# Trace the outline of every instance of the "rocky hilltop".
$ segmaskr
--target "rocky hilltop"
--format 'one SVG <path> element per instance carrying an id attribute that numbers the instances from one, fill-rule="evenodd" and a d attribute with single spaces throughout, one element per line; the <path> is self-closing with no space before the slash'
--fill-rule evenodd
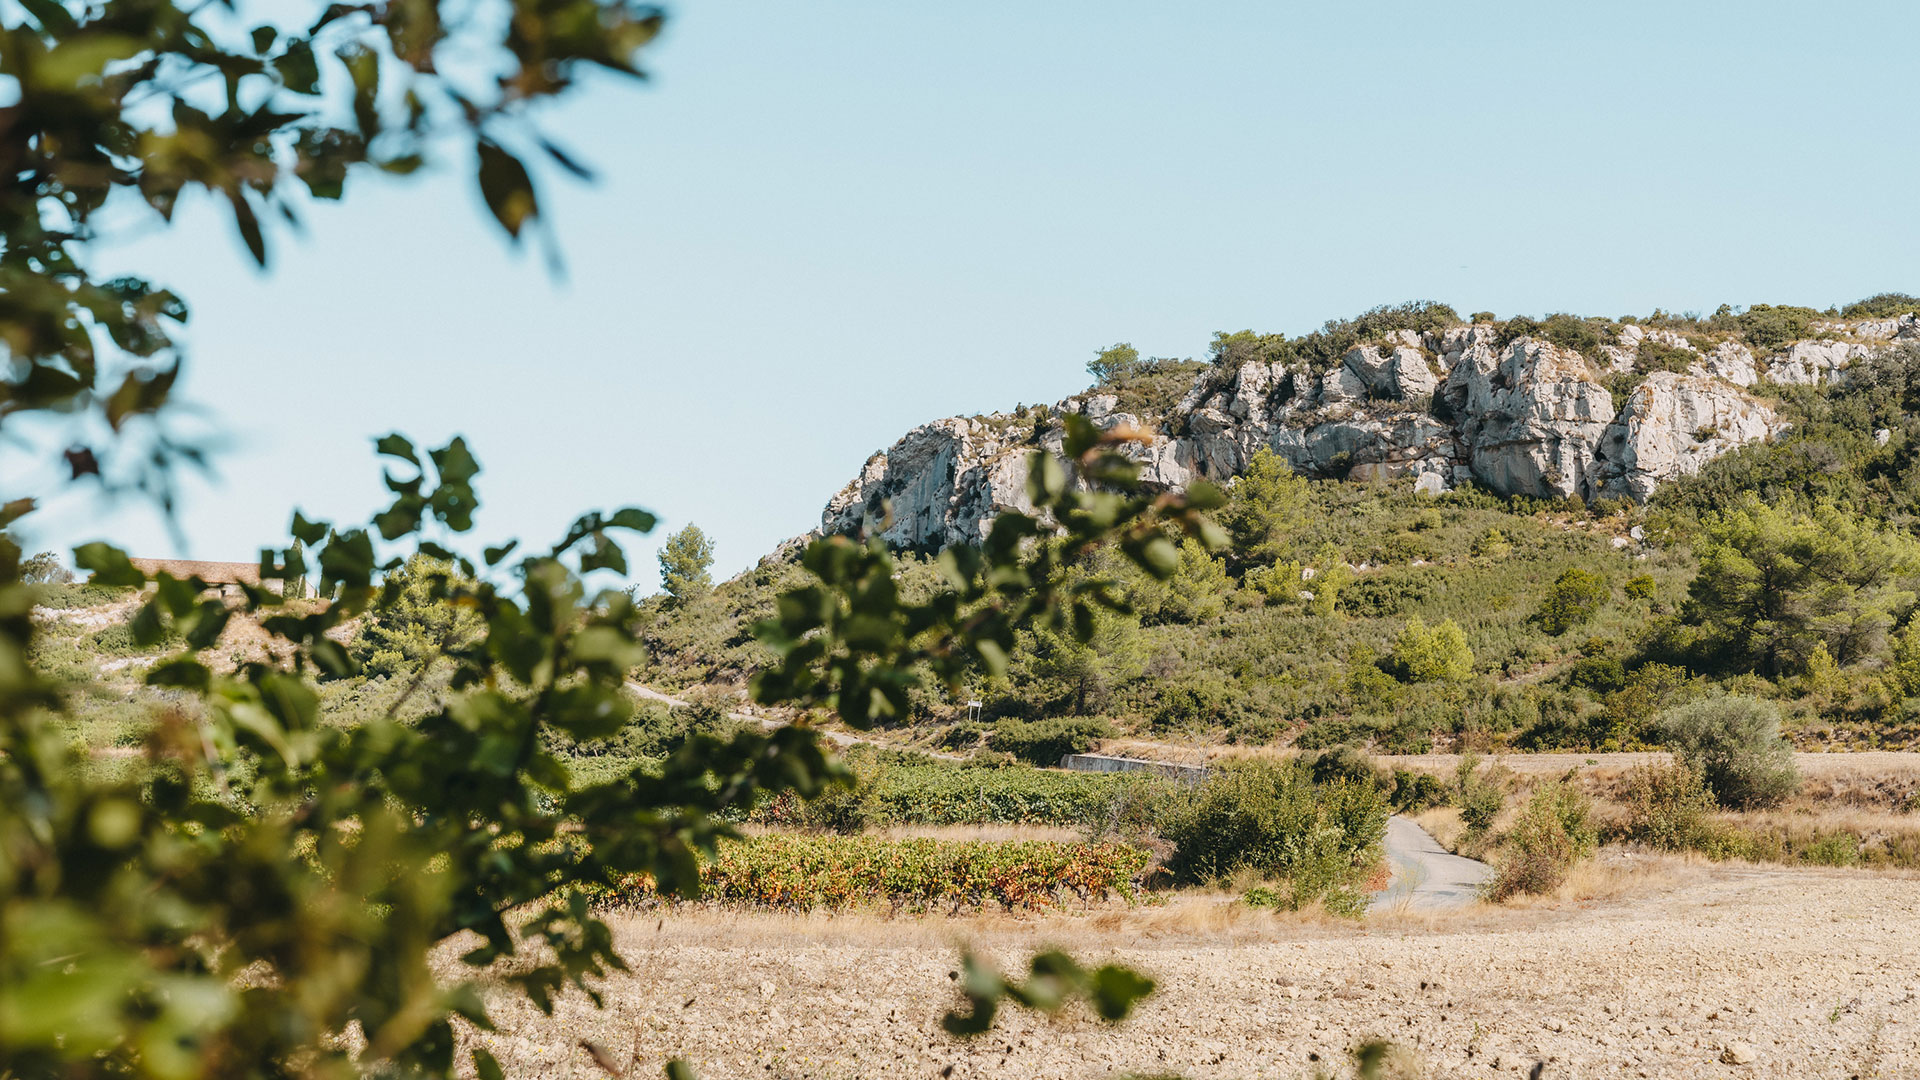
<path id="1" fill-rule="evenodd" d="M 1579 349 L 1493 322 L 1467 322 L 1431 330 L 1393 329 L 1323 365 L 1295 360 L 1214 365 L 1197 373 L 1185 397 L 1163 412 L 1123 410 L 1121 395 L 1098 388 L 1052 406 L 925 423 L 873 457 L 824 508 L 822 532 L 855 532 L 892 509 L 886 539 L 902 547 L 936 547 L 977 540 L 996 512 L 1026 506 L 1025 459 L 1033 449 L 1060 449 L 1064 413 L 1081 413 L 1102 429 L 1132 427 L 1143 435 L 1133 449 L 1147 484 L 1178 489 L 1197 478 L 1229 482 L 1262 447 L 1270 447 L 1305 476 L 1401 481 L 1432 495 L 1474 482 L 1503 495 L 1649 498 L 1660 484 L 1692 472 L 1737 446 L 1772 437 L 1784 427 L 1761 384 L 1806 385 L 1843 378 L 1848 365 L 1876 350 L 1920 340 L 1920 319 L 1911 313 L 1895 318 L 1813 322 L 1806 337 L 1757 352 L 1735 335 L 1692 334 L 1630 323 L 1607 324 Z"/>

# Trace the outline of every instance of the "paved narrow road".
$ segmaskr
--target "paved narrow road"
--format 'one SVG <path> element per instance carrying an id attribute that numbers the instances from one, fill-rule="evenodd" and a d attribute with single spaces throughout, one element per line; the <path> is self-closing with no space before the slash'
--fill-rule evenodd
<path id="1" fill-rule="evenodd" d="M 1392 875 L 1388 887 L 1371 899 L 1369 910 L 1442 911 L 1466 906 L 1478 899 L 1480 887 L 1493 875 L 1492 866 L 1446 852 L 1434 838 L 1409 819 L 1390 816 L 1384 844 Z"/>

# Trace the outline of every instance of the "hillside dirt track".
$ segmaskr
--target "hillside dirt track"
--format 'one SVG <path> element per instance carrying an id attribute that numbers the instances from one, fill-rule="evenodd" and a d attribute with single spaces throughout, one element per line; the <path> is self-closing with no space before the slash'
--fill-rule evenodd
<path id="1" fill-rule="evenodd" d="M 548 1018 L 502 994 L 492 1008 L 501 1031 L 481 1037 L 513 1078 L 595 1075 L 580 1039 L 595 1040 L 634 1077 L 658 1076 L 667 1057 L 689 1058 L 703 1077 L 809 1077 L 979 1077 L 1104 1077 L 1136 1073 L 1198 1077 L 1306 1077 L 1337 1066 L 1357 1041 L 1385 1037 L 1407 1048 L 1402 1077 L 1523 1077 L 1541 1060 L 1545 1077 L 1903 1077 L 1920 1075 L 1920 880 L 1910 873 L 1704 865 L 1610 850 L 1578 872 L 1567 899 L 1441 915 L 1377 915 L 1364 923 L 1253 912 L 1220 897 L 1184 897 L 1167 906 L 1023 919 L 744 914 L 704 910 L 614 915 L 617 945 L 634 970 L 608 981 L 605 1012 L 574 996 Z M 939 1016 L 957 1002 L 950 978 L 963 939 L 1009 966 L 1046 944 L 1064 945 L 1085 961 L 1120 960 L 1154 975 L 1161 986 L 1126 1023 L 1108 1028 L 1080 1012 L 1051 1020 L 1009 1011 L 991 1036 L 960 1044 L 939 1031 Z M 1734 1043 L 1750 1063 L 1721 1063 Z"/>

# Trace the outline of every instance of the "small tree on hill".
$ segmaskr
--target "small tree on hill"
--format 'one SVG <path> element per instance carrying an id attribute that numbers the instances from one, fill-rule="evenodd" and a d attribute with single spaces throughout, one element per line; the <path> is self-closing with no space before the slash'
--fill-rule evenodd
<path id="1" fill-rule="evenodd" d="M 1096 357 L 1087 363 L 1087 370 L 1101 386 L 1113 383 L 1137 371 L 1142 363 L 1137 349 L 1129 343 L 1121 342 L 1097 351 Z"/>
<path id="2" fill-rule="evenodd" d="M 676 601 L 683 603 L 706 595 L 714 587 L 709 572 L 713 559 L 713 544 L 695 524 L 689 524 L 666 541 L 658 556 L 663 590 Z"/>
<path id="3" fill-rule="evenodd" d="M 1611 592 L 1604 578 L 1599 573 L 1574 567 L 1564 572 L 1550 588 L 1532 619 L 1548 633 L 1557 636 L 1589 620 L 1610 597 Z"/>
<path id="4" fill-rule="evenodd" d="M 452 564 L 416 554 L 401 568 L 387 575 L 382 584 L 383 600 L 364 619 L 347 652 L 352 662 L 369 675 L 391 677 L 416 673 L 455 647 L 480 635 L 482 620 L 473 611 L 457 607 L 450 598 L 454 589 L 470 587 L 472 583 L 456 573 Z"/>
<path id="5" fill-rule="evenodd" d="M 1449 618 L 1429 629 L 1417 615 L 1409 621 L 1396 641 L 1392 653 L 1393 659 L 1411 682 L 1453 682 L 1465 680 L 1471 676 L 1474 659 L 1460 627 Z"/>
<path id="6" fill-rule="evenodd" d="M 69 584 L 75 579 L 73 573 L 64 566 L 56 552 L 44 551 L 23 560 L 20 565 L 21 581 L 30 584 Z"/>
<path id="7" fill-rule="evenodd" d="M 1244 473 L 1234 481 L 1222 522 L 1232 539 L 1235 557 L 1245 565 L 1265 565 L 1281 560 L 1287 552 L 1290 540 L 1304 518 L 1310 495 L 1307 481 L 1293 472 L 1286 460 L 1264 445 L 1250 460 Z"/>

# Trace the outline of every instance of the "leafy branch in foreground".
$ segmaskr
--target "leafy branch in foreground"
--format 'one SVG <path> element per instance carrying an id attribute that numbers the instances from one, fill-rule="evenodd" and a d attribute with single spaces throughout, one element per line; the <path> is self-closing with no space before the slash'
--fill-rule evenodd
<path id="1" fill-rule="evenodd" d="M 624 681 L 639 655 L 630 600 L 586 589 L 584 574 L 628 569 L 616 531 L 651 531 L 655 519 L 636 508 L 583 516 L 551 550 L 508 563 L 514 544 L 465 555 L 428 536 L 471 530 L 479 465 L 460 439 L 425 456 L 395 435 L 377 449 L 414 470 L 386 478 L 394 501 L 363 527 L 293 518 L 293 543 L 261 557 L 262 583 L 318 579 L 320 605 L 247 586 L 235 608 L 194 578 L 141 574 L 121 550 L 90 543 L 75 558 L 100 584 L 152 588 L 128 629 L 138 645 L 184 641 L 147 679 L 170 694 L 138 757 L 102 769 L 65 743 L 61 688 L 34 666 L 33 598 L 17 544 L 0 533 L 0 1076 L 116 1077 L 454 1075 L 462 1025 L 488 1028 L 481 975 L 546 1009 L 569 986 L 597 1000 L 597 980 L 624 967 L 584 888 L 643 873 L 671 893 L 698 893 L 697 853 L 734 834 L 724 820 L 772 793 L 814 794 L 846 773 L 805 727 L 692 738 L 667 759 L 594 784 L 577 783 L 545 735 L 586 743 L 618 732 L 634 711 Z M 307 10 L 151 0 L 88 5 L 26 0 L 0 13 L 0 65 L 10 89 L 0 121 L 0 424 L 33 415 L 56 423 L 71 477 L 144 490 L 170 511 L 176 467 L 201 456 L 162 428 L 183 358 L 173 335 L 189 314 L 182 298 L 141 278 L 98 279 L 85 262 L 103 207 L 145 205 L 164 223 L 196 191 L 223 203 L 252 259 L 265 266 L 272 218 L 296 225 L 305 199 L 339 200 L 350 172 L 416 173 L 440 147 L 472 145 L 480 194 L 511 238 L 542 222 L 529 156 L 584 177 L 588 171 L 531 125 L 532 106 L 569 90 L 583 65 L 637 75 L 636 52 L 658 33 L 660 10 L 625 0 L 370 0 Z M 1034 466 L 1034 504 L 1051 522 L 1010 514 L 981 551 L 949 558 L 951 591 L 918 608 L 898 604 L 885 551 L 833 538 L 806 553 L 822 583 L 783 600 L 776 637 L 786 660 L 760 698 L 825 709 L 860 727 L 898 708 L 919 664 L 951 683 L 976 663 L 998 671 L 1015 628 L 1039 620 L 1084 629 L 1111 592 L 1061 587 L 1061 568 L 1110 539 L 1157 573 L 1178 561 L 1160 523 L 1208 531 L 1187 499 L 1138 495 L 1129 465 L 1085 428 L 1069 440 L 1082 488 L 1051 458 Z M 414 723 L 390 715 L 349 729 L 323 723 L 313 680 L 351 674 L 355 661 L 333 637 L 350 621 L 393 609 L 413 587 L 458 609 L 473 633 L 445 631 L 434 644 L 453 668 L 445 695 Z M 267 658 L 225 669 L 204 657 L 238 615 L 275 639 Z M 34 509 L 32 498 L 0 493 L 0 531 Z M 458 938 L 469 945 L 451 979 L 430 962 Z M 500 1080 L 500 1064 L 475 1047 L 471 1067 L 484 1080 Z M 419 582 L 394 573 L 418 556 Z"/>
<path id="2" fill-rule="evenodd" d="M 1138 466 L 1121 451 L 1129 436 L 1097 431 L 1084 417 L 1068 416 L 1064 449 L 1071 463 L 1043 454 L 1032 455 L 1027 492 L 1035 513 L 1002 512 L 978 547 L 949 547 L 936 560 L 944 587 L 923 602 L 904 602 L 897 584 L 898 563 L 882 541 L 828 537 L 809 545 L 801 560 L 819 582 L 780 595 L 774 617 L 755 626 L 755 635 L 774 652 L 777 663 L 755 674 L 750 689 L 756 702 L 828 710 L 858 729 L 908 713 L 910 691 L 922 683 L 921 670 L 953 691 L 969 673 L 1004 674 L 1017 629 L 1044 626 L 1084 642 L 1094 636 L 1096 610 L 1129 611 L 1118 582 L 1068 573 L 1102 547 L 1117 546 L 1127 559 L 1159 580 L 1180 568 L 1180 554 L 1169 531 L 1186 533 L 1213 550 L 1226 545 L 1226 536 L 1203 512 L 1220 504 L 1218 490 L 1198 482 L 1187 493 L 1149 493 L 1138 484 Z"/>
<path id="3" fill-rule="evenodd" d="M 1115 1023 L 1128 1016 L 1135 1002 L 1153 992 L 1154 981 L 1119 965 L 1107 965 L 1088 971 L 1063 952 L 1051 951 L 1036 954 L 1030 962 L 1030 977 L 1023 983 L 1009 981 L 999 971 L 970 953 L 964 955 L 960 986 L 968 1004 L 968 1012 L 951 1011 L 943 1017 L 941 1026 L 951 1035 L 967 1039 L 992 1029 L 1001 1000 L 1008 1000 L 1026 1008 L 1053 1013 L 1072 1000 L 1085 1000 L 1102 1020 Z"/>
<path id="4" fill-rule="evenodd" d="M 514 240 L 541 219 L 535 179 L 522 159 L 537 156 L 583 179 L 590 171 L 534 127 L 534 107 L 571 89 L 585 66 L 640 77 L 637 54 L 661 29 L 661 9 L 629 0 L 481 0 L 473 3 L 409 0 L 293 5 L 229 2 L 191 5 L 155 0 L 86 4 L 27 0 L 0 10 L 0 64 L 11 99 L 0 105 L 0 345 L 14 366 L 0 383 L 0 422 L 20 411 L 79 413 L 91 421 L 65 455 L 72 473 L 136 485 L 171 505 L 171 465 L 199 454 L 160 435 L 145 447 L 124 446 L 129 423 L 161 415 L 181 369 L 174 329 L 189 316 L 186 303 L 169 290 L 137 277 L 102 279 L 88 270 L 86 245 L 97 238 L 96 217 L 124 228 L 129 209 L 143 205 L 168 224 L 184 197 L 200 192 L 223 204 L 252 259 L 266 266 L 273 220 L 297 227 L 307 200 L 340 200 L 352 171 L 410 175 L 453 146 L 471 146 L 479 190 L 498 225 Z"/>
<path id="5" fill-rule="evenodd" d="M 315 546 L 323 606 L 292 604 L 270 588 L 247 587 L 239 607 L 290 648 L 222 675 L 200 658 L 235 612 L 197 580 L 158 575 L 131 628 L 141 645 L 177 636 L 188 650 L 152 668 L 148 682 L 180 692 L 182 704 L 150 732 L 144 760 L 120 779 L 100 779 L 62 744 L 52 687 L 12 679 L 0 729 L 0 910 L 7 929 L 0 967 L 0 1070 L 12 1075 L 193 1076 L 287 1070 L 343 1076 L 380 1068 L 447 1076 L 454 1070 L 455 1018 L 488 1027 L 475 976 L 503 957 L 520 959 L 501 979 L 544 1009 L 569 985 L 597 998 L 594 979 L 625 966 L 577 886 L 645 872 L 676 893 L 698 891 L 696 851 L 733 832 L 716 815 L 747 810 L 768 790 L 813 794 L 838 771 L 804 730 L 743 733 L 727 742 L 697 735 L 668 760 L 595 785 L 576 785 L 540 736 L 549 730 L 587 741 L 617 732 L 634 710 L 624 677 L 638 656 L 624 593 L 585 594 L 580 572 L 625 566 L 611 530 L 649 531 L 654 519 L 639 509 L 584 516 L 558 546 L 514 565 L 507 584 L 493 581 L 506 552 L 489 551 L 482 566 L 419 535 L 428 522 L 458 534 L 471 526 L 477 464 L 459 440 L 421 460 L 404 440 L 390 436 L 380 449 L 417 467 L 372 529 L 448 565 L 429 585 L 437 597 L 478 617 L 480 634 L 448 646 L 453 694 L 433 713 L 410 725 L 387 717 L 347 729 L 323 724 L 309 676 L 347 675 L 351 662 L 327 631 L 402 599 L 397 581 L 382 589 L 373 577 L 402 566 L 401 554 L 376 566 L 373 533 L 295 518 L 296 545 L 262 555 L 261 579 L 286 581 L 307 572 L 300 544 Z M 146 585 L 122 552 L 96 543 L 76 554 L 103 584 Z M 429 957 L 460 934 L 474 935 L 462 961 L 474 975 L 443 982 Z"/>
<path id="6" fill-rule="evenodd" d="M 614 736 L 635 712 L 624 679 L 639 657 L 631 599 L 616 590 L 588 595 L 581 575 L 628 565 L 614 532 L 648 532 L 655 518 L 637 508 L 583 516 L 552 549 L 507 564 L 512 544 L 471 557 L 426 536 L 471 529 L 479 465 L 460 439 L 426 455 L 391 435 L 377 449 L 406 468 L 386 479 L 394 501 L 364 528 L 294 518 L 294 543 L 262 554 L 260 578 L 232 608 L 197 579 L 142 575 L 120 551 L 99 543 L 79 549 L 76 561 L 102 584 L 153 587 L 130 626 L 137 644 L 184 641 L 185 651 L 152 667 L 147 682 L 178 694 L 125 773 L 89 770 L 60 736 L 57 688 L 26 671 L 0 684 L 0 1003 L 0 1071 L 15 1075 L 191 1077 L 286 1070 L 339 1077 L 386 1069 L 441 1076 L 454 1073 L 459 1025 L 490 1026 L 478 982 L 484 971 L 546 1011 L 570 987 L 598 1001 L 598 980 L 625 967 L 587 895 L 638 874 L 669 895 L 699 895 L 699 854 L 736 833 L 725 820 L 784 790 L 807 798 L 847 775 L 804 724 L 719 738 L 696 732 L 670 757 L 594 784 L 576 783 L 546 734 L 582 743 Z M 758 699 L 818 707 L 860 726 L 895 706 L 923 663 L 949 681 L 997 660 L 1015 629 L 1047 619 L 1079 632 L 1094 605 L 1119 603 L 1097 584 L 1061 586 L 1073 560 L 1111 541 L 1153 573 L 1169 567 L 1167 524 L 1212 536 L 1193 500 L 1139 492 L 1112 440 L 1077 432 L 1077 487 L 1057 460 L 1035 459 L 1031 495 L 1057 525 L 1009 513 L 980 550 L 950 553 L 949 588 L 916 605 L 900 602 L 884 549 L 829 537 L 804 555 L 821 579 L 780 599 L 781 622 L 762 631 L 783 645 L 783 664 L 754 688 Z M 411 724 L 389 715 L 351 728 L 322 724 L 312 679 L 352 674 L 353 660 L 328 632 L 415 600 L 423 581 L 429 596 L 463 612 L 473 631 L 441 640 L 451 674 L 445 699 Z M 285 645 L 224 673 L 202 657 L 241 612 Z M 1116 1019 L 1151 984 L 1104 968 L 1087 983 L 1102 1014 Z M 1071 965 L 1050 958 L 1013 1000 L 1043 1007 L 1074 984 Z M 464 975 L 445 979 L 430 957 L 465 935 Z M 307 604 L 268 586 L 313 576 L 325 603 Z M 32 643 L 24 606 L 5 625 L 21 656 Z M 474 1049 L 475 1069 L 492 1074 L 484 1049 Z"/>

